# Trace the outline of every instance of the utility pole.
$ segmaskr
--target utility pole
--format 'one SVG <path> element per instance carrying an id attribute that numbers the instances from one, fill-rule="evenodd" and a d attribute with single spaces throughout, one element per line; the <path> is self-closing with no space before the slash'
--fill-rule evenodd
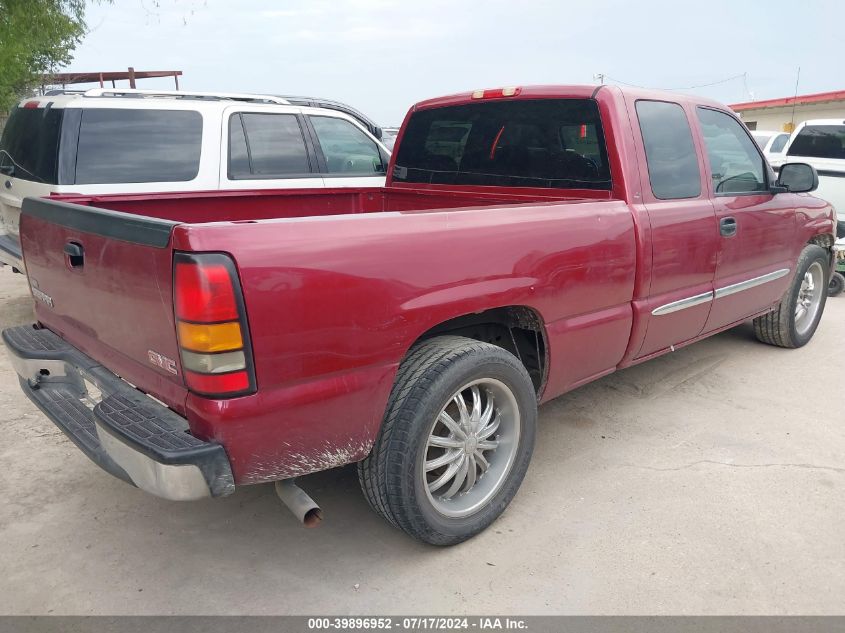
<path id="1" fill-rule="evenodd" d="M 595 80 L 599 80 L 602 85 L 604 84 L 605 77 L 605 73 L 597 73 L 593 75 L 593 79 Z"/>

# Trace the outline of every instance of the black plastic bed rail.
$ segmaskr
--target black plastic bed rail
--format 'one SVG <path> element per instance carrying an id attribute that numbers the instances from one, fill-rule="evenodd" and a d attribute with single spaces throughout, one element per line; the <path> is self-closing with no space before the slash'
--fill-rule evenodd
<path id="1" fill-rule="evenodd" d="M 22 215 L 32 216 L 53 224 L 126 242 L 160 248 L 165 248 L 168 244 L 173 229 L 179 222 L 104 209 L 45 198 L 34 198 L 30 197 L 23 200 L 21 211 Z"/>

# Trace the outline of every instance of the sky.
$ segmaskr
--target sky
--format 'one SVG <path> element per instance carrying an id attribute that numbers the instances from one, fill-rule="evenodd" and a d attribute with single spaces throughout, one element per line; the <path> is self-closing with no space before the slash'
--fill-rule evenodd
<path id="1" fill-rule="evenodd" d="M 411 104 L 432 97 L 482 88 L 536 84 L 595 84 L 602 73 L 606 83 L 626 83 L 650 88 L 675 89 L 731 103 L 788 96 L 795 93 L 796 76 L 800 66 L 799 94 L 845 89 L 845 73 L 840 54 L 845 5 L 842 0 L 675 1 L 617 0 L 301 0 L 116 0 L 88 5 L 86 20 L 90 29 L 66 72 L 91 72 L 117 70 L 182 70 L 181 87 L 186 90 L 298 94 L 338 99 L 353 105 L 383 125 L 399 125 Z M 139 81 L 138 88 L 173 89 L 172 79 Z"/>

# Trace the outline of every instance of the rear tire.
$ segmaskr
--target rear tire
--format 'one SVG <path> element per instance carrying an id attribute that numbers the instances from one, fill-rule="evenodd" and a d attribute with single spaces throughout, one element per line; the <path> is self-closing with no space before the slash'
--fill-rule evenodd
<path id="1" fill-rule="evenodd" d="M 357 466 L 362 489 L 371 507 L 394 525 L 415 538 L 434 545 L 451 545 L 464 541 L 485 529 L 503 512 L 516 493 L 526 473 L 533 449 L 537 414 L 536 394 L 526 369 L 514 355 L 494 345 L 458 336 L 444 336 L 427 340 L 413 348 L 401 364 L 389 400 L 382 427 L 370 455 Z"/>
<path id="2" fill-rule="evenodd" d="M 815 332 L 824 309 L 827 296 L 828 280 L 830 269 L 830 257 L 828 251 L 818 245 L 810 244 L 805 247 L 799 257 L 792 283 L 775 309 L 753 320 L 755 335 L 761 342 L 787 348 L 798 348 L 809 342 Z"/>
<path id="3" fill-rule="evenodd" d="M 840 294 L 845 290 L 845 276 L 838 272 L 834 272 L 831 277 L 828 287 L 827 294 L 830 297 L 838 296 Z"/>

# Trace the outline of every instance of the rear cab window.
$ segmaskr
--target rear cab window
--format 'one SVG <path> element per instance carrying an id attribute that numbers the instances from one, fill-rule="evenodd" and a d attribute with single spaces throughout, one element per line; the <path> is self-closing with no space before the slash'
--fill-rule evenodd
<path id="1" fill-rule="evenodd" d="M 410 118 L 396 156 L 393 178 L 396 182 L 419 183 L 610 190 L 612 184 L 603 130 L 596 102 L 591 99 L 525 99 L 480 102 L 418 111 Z"/>
<path id="2" fill-rule="evenodd" d="M 638 100 L 635 105 L 645 151 L 650 184 L 655 198 L 662 200 L 696 198 L 701 195 L 701 178 L 698 159 L 688 119 L 684 110 L 678 103 L 647 100 Z"/>

